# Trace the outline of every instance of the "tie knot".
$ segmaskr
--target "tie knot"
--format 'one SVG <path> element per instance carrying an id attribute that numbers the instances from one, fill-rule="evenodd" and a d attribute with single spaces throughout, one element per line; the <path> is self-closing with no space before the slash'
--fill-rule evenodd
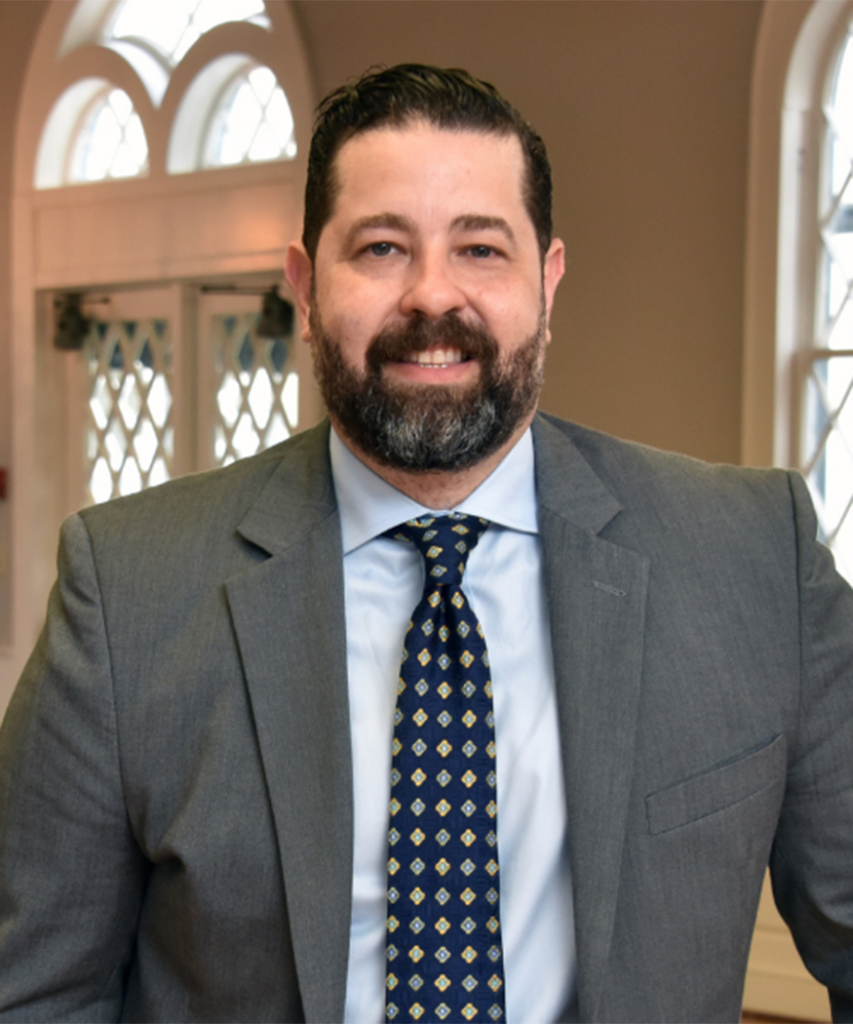
<path id="1" fill-rule="evenodd" d="M 489 525 L 488 520 L 459 513 L 451 513 L 443 516 L 422 518 L 408 521 L 387 531 L 385 535 L 394 539 L 412 542 L 418 549 L 425 560 L 426 586 L 443 584 L 459 586 L 466 567 L 468 557 Z"/>

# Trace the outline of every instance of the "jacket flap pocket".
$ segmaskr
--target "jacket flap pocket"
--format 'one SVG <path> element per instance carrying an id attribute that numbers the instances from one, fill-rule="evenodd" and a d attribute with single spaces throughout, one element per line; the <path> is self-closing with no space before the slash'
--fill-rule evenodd
<path id="1" fill-rule="evenodd" d="M 733 760 L 650 795 L 646 799 L 649 833 L 656 834 L 674 829 L 729 807 L 759 792 L 784 776 L 786 769 L 786 744 L 784 735 L 779 735 L 758 749 L 754 749 Z"/>

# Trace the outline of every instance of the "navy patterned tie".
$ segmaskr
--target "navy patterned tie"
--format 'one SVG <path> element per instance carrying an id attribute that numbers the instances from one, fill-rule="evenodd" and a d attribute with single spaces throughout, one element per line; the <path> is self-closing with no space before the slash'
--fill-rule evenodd
<path id="1" fill-rule="evenodd" d="M 445 516 L 409 521 L 386 535 L 415 544 L 425 559 L 426 585 L 409 627 L 403 653 L 394 731 L 389 830 L 386 1007 L 386 1019 L 393 1022 L 500 1021 L 504 1019 L 503 963 L 499 908 L 496 771 L 493 705 L 488 656 L 481 626 L 460 587 L 468 556 L 489 524 L 485 520 L 454 513 Z"/>

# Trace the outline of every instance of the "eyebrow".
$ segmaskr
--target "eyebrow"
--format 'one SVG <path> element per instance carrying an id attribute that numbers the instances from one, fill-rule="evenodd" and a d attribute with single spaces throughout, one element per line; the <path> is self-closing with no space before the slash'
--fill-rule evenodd
<path id="1" fill-rule="evenodd" d="M 510 224 L 502 217 L 472 214 L 456 217 L 451 224 L 451 230 L 475 231 L 482 230 L 496 230 L 505 235 L 510 242 L 514 243 L 516 240 Z"/>
<path id="2" fill-rule="evenodd" d="M 410 218 L 390 212 L 383 212 L 361 218 L 355 222 L 347 233 L 346 242 L 350 246 L 362 231 L 374 229 L 388 229 L 416 233 L 416 225 Z M 503 217 L 475 214 L 464 214 L 454 218 L 450 226 L 452 231 L 498 230 L 512 243 L 516 241 L 514 233 L 509 223 Z"/>
<path id="3" fill-rule="evenodd" d="M 415 225 L 413 221 L 401 215 L 389 212 L 384 212 L 361 218 L 354 223 L 346 234 L 346 245 L 351 245 L 363 231 L 380 228 L 409 232 L 415 232 Z"/>

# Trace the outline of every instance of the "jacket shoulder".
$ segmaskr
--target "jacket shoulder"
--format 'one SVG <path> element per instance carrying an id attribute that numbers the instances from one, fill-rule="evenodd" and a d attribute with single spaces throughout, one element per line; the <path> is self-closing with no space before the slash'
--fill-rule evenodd
<path id="1" fill-rule="evenodd" d="M 184 542 L 211 532 L 233 532 L 251 508 L 263 500 L 264 493 L 273 485 L 291 505 L 314 501 L 323 502 L 333 500 L 328 459 L 328 424 L 321 424 L 256 455 L 217 469 L 183 476 L 145 491 L 81 510 L 79 514 L 91 536 L 103 542 L 113 539 L 125 542 L 138 533 L 149 536 L 153 544 L 168 537 Z"/>
<path id="2" fill-rule="evenodd" d="M 572 447 L 624 507 L 634 506 L 638 502 L 678 498 L 684 504 L 714 498 L 714 506 L 727 501 L 783 500 L 789 504 L 792 485 L 800 498 L 806 489 L 798 474 L 783 469 L 756 469 L 720 463 L 711 463 L 683 454 L 665 451 L 636 442 L 622 439 L 546 414 L 540 414 L 540 436 L 545 436 L 549 447 L 557 437 Z"/>
<path id="3" fill-rule="evenodd" d="M 82 510 L 63 529 L 63 543 L 67 544 L 73 532 L 78 535 L 82 524 L 101 585 L 125 584 L 129 579 L 171 580 L 176 587 L 203 586 L 205 580 L 221 578 L 288 545 L 336 509 L 328 457 L 328 426 L 322 424 L 262 453 L 217 470 L 183 477 L 140 493 Z"/>

